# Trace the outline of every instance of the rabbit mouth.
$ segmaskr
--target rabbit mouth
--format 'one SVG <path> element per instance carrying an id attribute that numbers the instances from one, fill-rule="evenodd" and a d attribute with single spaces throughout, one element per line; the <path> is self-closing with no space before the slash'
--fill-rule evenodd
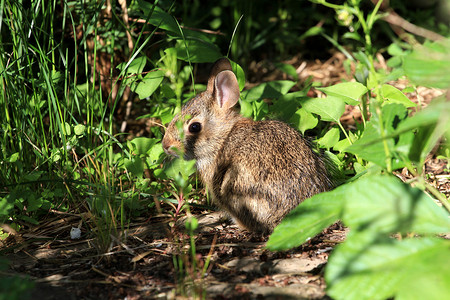
<path id="1" fill-rule="evenodd" d="M 182 143 L 172 139 L 164 137 L 163 142 L 162 140 L 162 145 L 164 152 L 168 155 L 176 157 L 182 157 L 184 153 L 184 148 L 182 144 Z"/>
<path id="2" fill-rule="evenodd" d="M 178 147 L 174 145 L 172 145 L 168 147 L 163 147 L 164 152 L 168 155 L 173 156 L 179 158 L 185 156 L 183 147 Z"/>

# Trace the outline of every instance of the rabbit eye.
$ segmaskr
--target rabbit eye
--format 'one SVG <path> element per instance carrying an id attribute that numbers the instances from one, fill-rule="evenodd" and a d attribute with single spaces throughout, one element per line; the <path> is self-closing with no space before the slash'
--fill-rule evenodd
<path id="1" fill-rule="evenodd" d="M 190 123 L 189 128 L 188 127 L 190 133 L 197 133 L 201 131 L 202 127 L 200 123 L 199 122 L 195 122 L 191 124 Z"/>

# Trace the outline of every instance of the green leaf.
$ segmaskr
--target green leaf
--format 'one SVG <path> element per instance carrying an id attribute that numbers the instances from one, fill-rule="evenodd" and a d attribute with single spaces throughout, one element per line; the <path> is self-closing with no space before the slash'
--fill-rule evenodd
<path id="1" fill-rule="evenodd" d="M 437 88 L 446 89 L 450 87 L 450 74 L 449 70 L 450 62 L 450 39 L 447 39 L 433 43 L 426 43 L 422 46 L 420 46 L 415 49 L 409 54 L 405 56 L 403 66 L 406 74 L 410 80 L 419 85 L 423 85 Z"/>
<path id="2" fill-rule="evenodd" d="M 33 193 L 29 193 L 26 198 L 27 202 L 27 211 L 30 212 L 36 211 L 40 208 L 43 203 L 43 199 L 39 197 L 35 197 L 37 196 Z"/>
<path id="3" fill-rule="evenodd" d="M 149 152 L 148 151 L 149 159 L 149 163 L 150 165 L 159 160 L 159 159 L 164 152 L 163 148 L 161 143 L 158 143 L 151 147 L 151 148 Z"/>
<path id="4" fill-rule="evenodd" d="M 278 99 L 273 101 L 273 105 L 270 106 L 269 109 L 274 116 L 272 117 L 279 120 L 287 121 L 294 115 L 297 109 L 300 104 L 301 98 L 305 96 L 305 93 L 301 91 L 296 92 L 288 93 L 279 97 Z"/>
<path id="5" fill-rule="evenodd" d="M 344 139 L 343 139 L 338 142 L 333 146 L 333 150 L 340 152 L 344 152 L 345 149 L 350 146 L 350 141 L 346 138 Z"/>
<path id="6" fill-rule="evenodd" d="M 189 40 L 187 36 L 185 41 L 179 41 L 178 45 L 176 48 L 177 58 L 185 61 L 189 61 L 193 63 L 198 63 L 213 62 L 222 57 L 220 50 L 216 45 L 210 42 L 199 39 L 190 39 Z M 187 46 L 188 52 L 186 49 Z"/>
<path id="7" fill-rule="evenodd" d="M 396 88 L 392 86 L 387 84 L 383 84 L 380 90 L 381 94 L 382 97 L 387 101 L 404 105 L 407 108 L 412 107 L 416 107 L 417 105 L 406 97 L 401 91 Z"/>
<path id="8" fill-rule="evenodd" d="M 450 297 L 450 269 L 447 265 L 449 254 L 450 241 L 435 238 L 407 239 L 399 241 L 387 238 L 380 238 L 366 232 L 364 233 L 352 233 L 348 235 L 346 242 L 336 247 L 329 259 L 325 274 L 325 278 L 328 286 L 327 294 L 336 299 L 356 300 L 373 299 L 385 299 L 389 298 L 402 299 L 444 299 Z"/>
<path id="9" fill-rule="evenodd" d="M 374 163 L 384 168 L 387 168 L 386 161 L 386 154 L 382 138 L 379 130 L 378 123 L 372 120 L 367 123 L 363 135 L 360 139 L 356 140 L 352 145 L 345 149 L 346 152 L 352 153 L 363 159 Z M 394 149 L 394 138 L 390 138 L 386 140 L 388 149 L 392 152 Z M 392 168 L 397 169 L 403 167 L 404 163 L 400 161 L 393 161 Z"/>
<path id="10" fill-rule="evenodd" d="M 81 124 L 77 124 L 74 128 L 74 131 L 75 135 L 83 135 L 85 133 L 86 129 L 85 125 Z"/>
<path id="11" fill-rule="evenodd" d="M 248 90 L 241 92 L 241 98 L 245 100 L 250 102 L 256 100 L 260 100 L 270 98 L 270 99 L 279 97 L 286 94 L 295 84 L 295 82 L 286 80 L 282 80 L 278 81 L 274 81 L 263 83 Z"/>
<path id="12" fill-rule="evenodd" d="M 406 119 L 400 123 L 396 130 L 397 134 L 413 130 L 418 128 L 436 124 L 440 119 L 443 119 L 450 114 L 450 103 L 431 103 L 429 106 L 413 115 L 413 116 Z"/>
<path id="13" fill-rule="evenodd" d="M 245 101 L 241 99 L 239 100 L 240 106 L 240 112 L 243 116 L 247 118 L 251 118 L 253 113 L 253 109 L 252 102 Z"/>
<path id="14" fill-rule="evenodd" d="M 418 188 L 413 188 L 402 182 L 397 178 L 392 176 L 386 176 L 377 175 L 373 176 L 368 176 L 358 179 L 355 183 L 347 184 L 343 187 L 346 197 L 346 201 L 344 211 L 342 218 L 343 222 L 353 230 L 370 230 L 376 232 L 382 232 L 387 234 L 399 232 L 405 233 L 411 231 L 423 234 L 434 234 L 450 232 L 450 221 L 448 213 L 441 207 L 437 206 L 432 198 Z"/>
<path id="15" fill-rule="evenodd" d="M 268 111 L 268 104 L 264 101 L 253 101 L 252 104 L 254 120 L 261 120 L 267 115 Z"/>
<path id="16" fill-rule="evenodd" d="M 302 40 L 308 37 L 318 35 L 324 31 L 325 30 L 321 27 L 317 26 L 314 26 L 310 28 L 304 33 L 299 37 L 299 40 Z"/>
<path id="17" fill-rule="evenodd" d="M 343 100 L 339 98 L 335 97 L 329 97 L 325 98 L 310 98 L 302 102 L 302 107 L 309 112 L 314 113 L 320 116 L 323 121 L 333 121 L 339 123 L 340 118 L 345 111 L 345 104 Z"/>
<path id="18" fill-rule="evenodd" d="M 450 103 L 447 102 L 437 103 L 436 98 L 435 103 L 430 104 L 428 107 L 400 123 L 395 133 L 409 133 L 415 129 L 416 131 L 411 144 L 410 142 L 409 152 L 408 156 L 410 160 L 422 164 L 428 155 L 442 136 L 450 131 Z M 408 145 L 404 145 L 405 148 Z"/>
<path id="19" fill-rule="evenodd" d="M 408 111 L 404 105 L 400 104 L 393 103 L 389 103 L 382 106 L 382 115 L 384 126 L 384 128 L 387 133 L 391 133 L 395 132 L 395 130 L 403 120 L 407 118 L 408 114 Z M 378 119 L 378 116 L 373 116 L 377 119 Z M 379 120 L 375 120 L 376 122 Z"/>
<path id="20" fill-rule="evenodd" d="M 125 160 L 124 164 L 127 170 L 137 177 L 141 178 L 143 177 L 144 169 L 144 164 L 141 158 L 137 156 L 132 156 L 131 159 L 125 159 Z"/>
<path id="21" fill-rule="evenodd" d="M 173 160 L 166 166 L 165 171 L 166 175 L 171 178 L 176 180 L 179 176 L 180 176 L 186 180 L 194 173 L 195 173 L 195 160 L 187 160 L 189 161 L 179 158 L 177 158 Z"/>
<path id="22" fill-rule="evenodd" d="M 318 123 L 318 118 L 314 115 L 303 108 L 299 108 L 291 118 L 290 121 L 291 124 L 295 124 L 298 130 L 303 134 L 304 134 L 306 130 L 312 129 L 316 127 Z"/>
<path id="23" fill-rule="evenodd" d="M 70 124 L 69 124 L 66 122 L 64 122 L 65 134 L 67 135 L 71 135 L 71 128 Z"/>
<path id="24" fill-rule="evenodd" d="M 319 233 L 325 228 L 329 226 L 338 220 L 346 194 L 342 193 L 342 189 L 339 187 L 332 191 L 318 194 L 306 200 L 288 214 L 278 226 L 274 230 L 267 243 L 267 248 L 272 251 L 278 251 L 292 248 L 302 244 Z"/>
<path id="25" fill-rule="evenodd" d="M 346 103 L 350 105 L 359 105 L 359 98 L 364 94 L 368 92 L 368 89 L 362 84 L 358 82 L 347 82 L 341 83 L 328 87 L 322 88 L 316 88 L 325 93 L 329 96 L 333 96 L 342 100 Z"/>
<path id="26" fill-rule="evenodd" d="M 18 215 L 17 218 L 22 220 L 31 224 L 38 225 L 39 225 L 39 222 L 34 218 L 30 217 L 26 215 Z"/>
<path id="27" fill-rule="evenodd" d="M 19 157 L 19 152 L 16 152 L 12 154 L 7 160 L 8 161 L 11 163 L 13 163 L 17 161 Z"/>
<path id="28" fill-rule="evenodd" d="M 283 63 L 275 63 L 275 67 L 276 67 L 285 73 L 291 76 L 294 80 L 298 80 L 298 75 L 295 68 L 292 65 Z"/>
<path id="29" fill-rule="evenodd" d="M 126 74 L 141 74 L 147 62 L 147 60 L 146 56 L 141 56 L 136 58 L 130 62 L 127 69 L 126 70 Z M 121 71 L 124 71 L 124 68 L 127 66 L 128 62 L 125 62 L 120 64 L 115 67 Z"/>
<path id="30" fill-rule="evenodd" d="M 3 222 L 5 221 L 1 218 L 1 216 L 5 216 L 9 217 L 10 216 L 10 212 L 14 209 L 14 205 L 13 201 L 9 201 L 10 198 L 12 198 L 8 195 L 5 197 L 1 197 L 0 200 L 0 221 Z"/>
<path id="31" fill-rule="evenodd" d="M 145 1 L 141 0 L 137 0 L 137 8 L 140 8 L 143 12 L 142 17 L 147 20 L 147 15 L 152 12 L 151 16 L 148 20 L 148 24 L 149 23 L 160 29 L 169 31 L 176 34 L 179 34 L 179 27 L 173 16 L 172 16 L 163 10 L 152 3 Z"/>
<path id="32" fill-rule="evenodd" d="M 191 216 L 187 218 L 185 222 L 185 227 L 187 230 L 187 231 L 192 233 L 193 232 L 198 228 L 198 221 L 195 217 Z"/>
<path id="33" fill-rule="evenodd" d="M 134 150 L 134 154 L 139 155 L 147 154 L 154 146 L 158 141 L 159 143 L 159 139 L 153 138 L 137 137 L 139 138 L 135 138 L 130 142 L 135 146 Z"/>
<path id="34" fill-rule="evenodd" d="M 131 85 L 131 90 L 134 92 L 138 94 L 140 99 L 144 99 L 151 96 L 154 92 L 160 85 L 164 77 L 164 72 L 160 70 L 154 70 L 156 71 L 148 72 L 143 79 L 138 81 Z"/>
<path id="35" fill-rule="evenodd" d="M 241 90 L 245 87 L 245 75 L 244 71 L 241 66 L 233 61 L 230 60 L 231 66 L 232 64 L 232 69 L 238 81 L 240 91 Z"/>
<path id="36" fill-rule="evenodd" d="M 320 147 L 329 149 L 333 147 L 339 142 L 340 136 L 340 129 L 336 127 L 333 127 L 322 137 L 318 140 L 318 143 Z"/>

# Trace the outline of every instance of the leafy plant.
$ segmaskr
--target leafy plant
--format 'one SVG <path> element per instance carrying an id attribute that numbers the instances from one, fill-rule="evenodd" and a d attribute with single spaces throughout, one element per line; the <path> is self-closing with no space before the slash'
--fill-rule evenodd
<path id="1" fill-rule="evenodd" d="M 307 241 L 328 226 L 340 220 L 351 229 L 345 242 L 334 250 L 325 271 L 325 278 L 328 285 L 328 294 L 337 299 L 366 299 L 395 297 L 401 299 L 420 298 L 439 299 L 450 293 L 449 271 L 444 267 L 446 258 L 450 252 L 450 243 L 435 236 L 450 231 L 449 213 L 450 207 L 447 198 L 427 182 L 423 176 L 425 160 L 440 138 L 450 135 L 450 105 L 443 99 L 435 99 L 428 107 L 409 117 L 408 108 L 416 106 L 400 91 L 384 82 L 390 75 L 377 72 L 369 59 L 369 74 L 363 83 L 345 83 L 322 89 L 328 97 L 323 99 L 307 99 L 304 108 L 326 120 L 337 123 L 344 137 L 330 131 L 322 138 L 321 146 L 339 152 L 337 159 L 354 156 L 353 168 L 356 176 L 347 183 L 329 192 L 317 195 L 307 200 L 290 213 L 274 231 L 266 246 L 272 250 L 282 250 L 297 246 Z M 439 87 L 448 87 L 448 81 L 443 74 L 450 62 L 448 40 L 439 43 L 428 44 L 401 57 L 403 72 L 417 84 L 424 84 Z M 367 98 L 369 106 L 362 122 L 355 133 L 347 132 L 339 124 L 344 104 L 364 106 Z M 405 167 L 415 177 L 408 183 L 404 183 L 392 175 L 393 171 Z M 427 191 L 442 203 L 446 210 L 436 205 L 435 200 L 424 192 Z M 430 55 L 442 63 L 436 64 L 427 62 Z M 395 233 L 400 239 L 391 238 Z M 431 54 L 421 55 L 425 51 Z"/>
<path id="2" fill-rule="evenodd" d="M 0 300 L 10 300 L 29 299 L 31 295 L 30 290 L 34 288 L 35 284 L 30 280 L 26 278 L 25 279 L 17 276 L 6 276 L 2 275 L 0 278 Z M 0 270 L 4 271 L 3 270 L 7 268 L 8 262 L 4 258 L 0 257 Z"/>

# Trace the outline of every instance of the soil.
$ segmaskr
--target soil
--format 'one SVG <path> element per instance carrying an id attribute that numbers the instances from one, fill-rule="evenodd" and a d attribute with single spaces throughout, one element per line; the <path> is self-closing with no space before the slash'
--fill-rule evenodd
<path id="1" fill-rule="evenodd" d="M 307 243 L 295 249 L 283 252 L 272 252 L 264 248 L 267 237 L 251 234 L 241 230 L 221 216 L 220 212 L 193 211 L 199 220 L 199 230 L 195 235 L 196 254 L 194 260 L 189 251 L 189 237 L 183 233 L 183 218 L 173 228 L 169 225 L 171 218 L 162 216 L 155 217 L 141 223 L 135 223 L 128 229 L 126 242 L 115 241 L 112 248 L 106 254 L 98 255 L 94 240 L 87 238 L 72 241 L 69 235 L 70 228 L 79 222 L 75 216 L 57 217 L 40 226 L 37 230 L 22 235 L 22 243 L 10 239 L 10 243 L 21 246 L 5 257 L 10 261 L 9 274 L 24 275 L 37 283 L 31 293 L 32 299 L 138 299 L 174 299 L 176 295 L 207 295 L 207 299 L 278 299 L 326 299 L 323 272 L 329 253 L 336 244 L 344 240 L 346 231 L 340 224 L 335 224 Z M 63 219 L 66 224 L 73 224 L 64 228 L 57 226 Z M 82 237 L 91 235 L 87 231 Z"/>
<path id="2" fill-rule="evenodd" d="M 191 255 L 190 239 L 183 227 L 183 218 L 176 221 L 169 215 L 156 215 L 150 211 L 146 219 L 134 220 L 127 230 L 115 234 L 106 248 L 101 248 L 90 228 L 94 229 L 88 214 L 72 214 L 53 211 L 40 225 L 15 233 L 12 229 L 7 239 L 0 246 L 10 263 L 9 269 L 0 275 L 17 276 L 36 282 L 31 294 L 32 299 L 166 299 L 202 297 L 209 299 L 327 299 L 323 274 L 325 264 L 332 249 L 345 239 L 346 229 L 338 222 L 300 247 L 285 252 L 272 252 L 264 248 L 268 237 L 248 233 L 238 228 L 217 212 L 194 207 L 191 213 L 198 218 L 200 226 L 194 237 L 196 251 Z M 297 57 L 288 62 L 295 66 L 301 80 L 311 76 L 325 86 L 351 79 L 342 66 L 345 59 L 341 53 L 335 53 L 328 61 L 303 62 Z M 448 197 L 450 193 L 450 177 L 446 161 L 430 156 L 425 168 L 430 182 Z M 259 82 L 283 78 L 287 76 L 275 70 L 269 62 L 251 64 L 250 82 Z M 421 98 L 421 104 L 425 106 L 444 91 L 420 88 L 418 94 L 409 94 L 410 99 Z M 358 110 L 349 108 L 341 120 L 345 126 L 352 127 L 361 115 Z M 147 134 L 141 129 L 150 126 L 142 119 L 135 123 L 128 122 L 129 130 L 137 136 Z M 81 239 L 71 239 L 70 232 L 73 227 L 81 229 Z M 405 181 L 412 176 L 404 169 L 396 174 Z M 407 86 L 406 82 L 398 81 L 392 84 L 400 88 Z M 311 90 L 312 97 L 321 93 L 316 90 Z"/>

